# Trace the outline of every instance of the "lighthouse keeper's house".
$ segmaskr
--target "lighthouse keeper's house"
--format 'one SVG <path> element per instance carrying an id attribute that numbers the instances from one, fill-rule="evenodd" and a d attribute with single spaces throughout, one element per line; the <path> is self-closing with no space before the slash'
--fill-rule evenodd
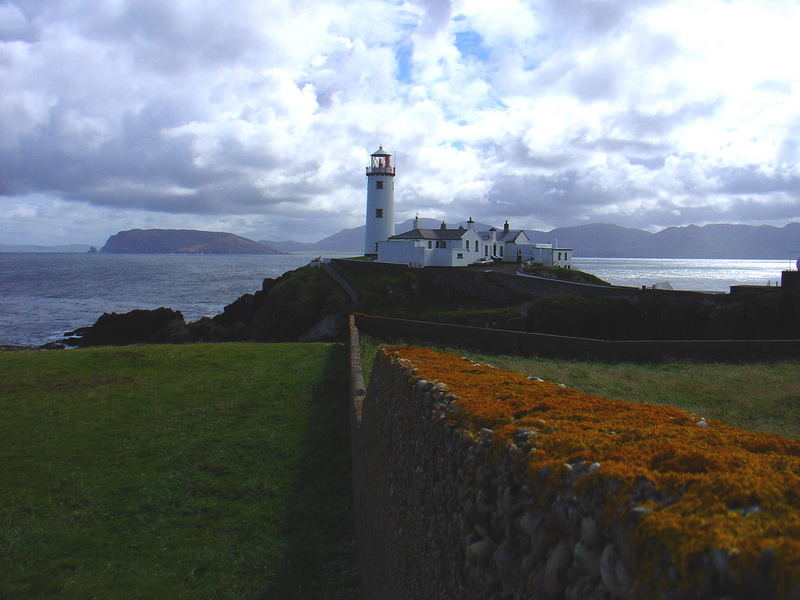
<path id="1" fill-rule="evenodd" d="M 415 218 L 414 229 L 392 236 L 385 240 L 377 242 L 377 261 L 418 267 L 433 266 L 465 266 L 485 261 L 513 263 L 532 262 L 546 266 L 556 266 L 571 268 L 571 248 L 555 249 L 552 244 L 533 244 L 523 230 L 512 230 L 506 220 L 502 232 L 493 227 L 486 231 L 478 231 L 471 217 L 466 228 L 462 225 L 454 229 L 448 229 L 444 221 L 438 229 L 419 228 L 419 220 Z"/>

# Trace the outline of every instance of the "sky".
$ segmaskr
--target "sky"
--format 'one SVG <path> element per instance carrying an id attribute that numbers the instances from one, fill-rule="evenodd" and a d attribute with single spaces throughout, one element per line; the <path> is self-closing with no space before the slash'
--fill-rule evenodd
<path id="1" fill-rule="evenodd" d="M 395 156 L 397 221 L 415 216 L 512 224 L 513 228 L 540 229 L 603 222 L 655 231 L 671 226 L 735 223 L 783 225 L 800 219 L 800 3 L 796 0 L 491 0 L 168 0 L 0 0 L 0 244 L 100 244 L 117 231 L 135 228 L 170 228 L 227 231 L 255 239 L 313 241 L 365 221 L 365 165 L 380 143 Z"/>

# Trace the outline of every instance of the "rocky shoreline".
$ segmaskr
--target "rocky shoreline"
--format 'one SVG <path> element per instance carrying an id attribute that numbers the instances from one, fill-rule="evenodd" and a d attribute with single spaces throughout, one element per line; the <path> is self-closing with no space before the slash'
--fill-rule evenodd
<path id="1" fill-rule="evenodd" d="M 422 269 L 335 259 L 331 264 L 308 265 L 263 281 L 261 290 L 241 296 L 216 315 L 187 323 L 182 313 L 166 307 L 150 310 L 136 310 L 123 314 L 105 313 L 91 326 L 68 332 L 59 343 L 77 347 L 147 343 L 180 343 L 236 341 L 324 341 L 344 338 L 346 315 L 355 311 L 375 315 L 480 327 L 606 340 L 738 340 L 800 339 L 800 289 L 774 288 L 745 297 L 581 284 L 549 279 L 534 279 L 489 271 Z"/>

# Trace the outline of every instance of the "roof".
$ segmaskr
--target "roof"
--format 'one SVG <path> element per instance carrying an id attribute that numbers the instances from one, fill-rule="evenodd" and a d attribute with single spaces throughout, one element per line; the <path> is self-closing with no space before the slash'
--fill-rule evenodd
<path id="1" fill-rule="evenodd" d="M 495 231 L 496 240 L 500 242 L 511 242 L 515 240 L 520 234 L 525 232 L 522 230 L 511 230 L 507 231 L 499 230 L 493 228 L 488 231 L 484 231 L 478 232 L 482 239 L 486 240 L 490 238 L 491 231 Z"/>
<path id="2" fill-rule="evenodd" d="M 384 150 L 381 144 L 379 147 L 371 156 L 390 156 L 391 154 Z"/>
<path id="3" fill-rule="evenodd" d="M 392 236 L 388 239 L 416 239 L 445 240 L 451 240 L 460 239 L 471 229 L 428 229 L 418 228 L 403 233 Z"/>
<path id="4" fill-rule="evenodd" d="M 497 241 L 512 241 L 518 237 L 522 233 L 524 233 L 523 230 L 510 230 L 508 231 L 501 231 L 503 232 L 498 231 L 497 236 Z"/>

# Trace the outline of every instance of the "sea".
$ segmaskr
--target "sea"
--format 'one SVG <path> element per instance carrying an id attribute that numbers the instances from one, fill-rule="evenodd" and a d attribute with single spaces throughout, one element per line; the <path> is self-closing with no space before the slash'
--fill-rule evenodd
<path id="1" fill-rule="evenodd" d="M 241 295 L 259 290 L 265 277 L 275 277 L 309 263 L 315 254 L 263 255 L 139 255 L 84 253 L 0 253 L 0 345 L 39 345 L 61 339 L 67 331 L 92 324 L 104 312 L 125 312 L 136 309 L 151 309 L 164 306 L 181 311 L 187 321 L 217 314 Z M 788 260 L 652 259 L 628 258 L 576 258 L 572 259 L 574 268 L 589 272 L 615 285 L 639 287 L 668 282 L 673 289 L 727 293 L 731 285 L 777 285 L 782 271 L 794 267 Z M 325 253 L 329 257 L 349 255 Z"/>

